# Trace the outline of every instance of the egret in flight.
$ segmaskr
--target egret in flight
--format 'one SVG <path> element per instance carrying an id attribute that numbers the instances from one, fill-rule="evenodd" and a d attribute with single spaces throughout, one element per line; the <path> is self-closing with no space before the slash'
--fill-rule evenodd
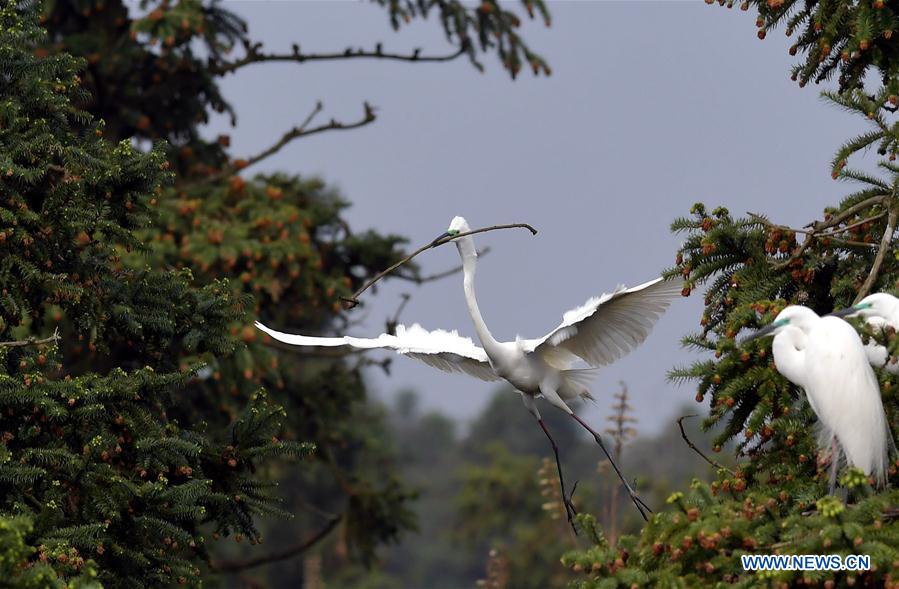
<path id="1" fill-rule="evenodd" d="M 538 410 L 535 399 L 541 397 L 570 416 L 590 433 L 603 450 L 642 516 L 646 519 L 645 509 L 649 509 L 638 497 L 608 453 L 599 434 L 571 409 L 568 403 L 578 399 L 593 399 L 587 386 L 598 368 L 612 363 L 643 342 L 672 299 L 681 291 L 681 285 L 659 278 L 630 289 L 620 286 L 611 293 L 591 298 L 583 305 L 565 313 L 559 326 L 544 337 L 503 342 L 496 340 L 487 327 L 478 307 L 474 288 L 477 254 L 473 237 L 465 235 L 456 237 L 471 230 L 463 217 L 455 217 L 447 230 L 432 243 L 454 240 L 462 260 L 464 295 L 481 347 L 454 331 L 437 330 L 429 331 L 416 324 L 409 327 L 398 325 L 394 334 L 382 334 L 376 338 L 336 337 L 315 337 L 282 333 L 256 322 L 256 326 L 278 341 L 299 346 L 350 346 L 358 348 L 388 348 L 447 372 L 460 372 L 487 381 L 506 380 L 520 393 L 525 406 L 535 418 L 550 442 L 557 464 L 562 494 L 569 523 L 576 514 L 570 496 L 566 494 L 558 448 Z M 575 366 L 586 362 L 587 368 Z"/>
<path id="2" fill-rule="evenodd" d="M 837 311 L 830 315 L 840 317 L 860 317 L 877 332 L 881 332 L 889 327 L 895 330 L 899 329 L 899 299 L 889 293 L 876 293 L 867 296 L 853 306 Z M 872 339 L 865 346 L 865 351 L 868 359 L 872 366 L 883 369 L 892 374 L 899 374 L 899 364 L 891 359 L 885 346 Z"/>
<path id="3" fill-rule="evenodd" d="M 852 326 L 834 316 L 821 317 L 805 306 L 788 306 L 782 310 L 771 324 L 751 335 L 744 342 L 767 335 L 774 335 L 772 347 L 776 369 L 786 378 L 803 389 L 819 421 L 818 443 L 821 449 L 837 448 L 832 460 L 831 487 L 834 483 L 840 460 L 844 456 L 849 465 L 859 468 L 874 478 L 877 485 L 884 485 L 888 463 L 888 453 L 892 444 L 877 379 L 867 359 L 861 339 Z"/>

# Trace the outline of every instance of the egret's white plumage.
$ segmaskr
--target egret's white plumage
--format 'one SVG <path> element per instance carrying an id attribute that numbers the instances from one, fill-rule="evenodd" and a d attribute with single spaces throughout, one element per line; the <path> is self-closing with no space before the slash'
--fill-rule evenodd
<path id="1" fill-rule="evenodd" d="M 429 331 L 417 324 L 407 327 L 403 325 L 396 326 L 396 335 L 382 334 L 375 338 L 360 338 L 348 336 L 338 337 L 320 337 L 306 336 L 283 333 L 269 328 L 257 321 L 255 326 L 277 340 L 290 345 L 332 347 L 345 345 L 362 349 L 388 348 L 407 356 L 418 359 L 432 366 L 447 372 L 461 372 L 488 382 L 501 379 L 492 369 L 484 349 L 476 345 L 470 338 L 459 336 L 457 331 L 436 330 Z"/>
<path id="2" fill-rule="evenodd" d="M 591 298 L 583 305 L 564 313 L 562 323 L 554 330 L 542 338 L 524 341 L 525 351 L 538 353 L 549 363 L 555 366 L 566 367 L 579 359 L 594 367 L 599 367 L 611 364 L 640 344 L 648 335 L 655 323 L 667 308 L 673 296 L 680 290 L 678 285 L 659 278 L 629 289 L 621 285 L 612 293 Z"/>
<path id="3" fill-rule="evenodd" d="M 681 284 L 659 278 L 630 289 L 620 286 L 611 293 L 591 298 L 583 305 L 565 313 L 561 324 L 543 338 L 498 342 L 490 332 L 480 313 L 474 289 L 477 253 L 472 236 L 462 236 L 454 241 L 462 259 L 465 300 L 482 348 L 454 331 L 429 331 L 416 324 L 408 328 L 397 326 L 396 335 L 384 334 L 372 339 L 348 337 L 316 337 L 285 334 L 271 329 L 257 322 L 258 327 L 276 339 L 288 344 L 310 346 L 332 346 L 347 345 L 359 348 L 388 348 L 448 372 L 462 372 L 483 380 L 505 379 L 519 391 L 528 410 L 537 418 L 556 450 L 555 445 L 541 418 L 533 399 L 541 397 L 568 413 L 592 433 L 602 447 L 601 437 L 569 409 L 567 402 L 579 398 L 591 398 L 587 384 L 597 368 L 612 363 L 643 342 L 658 319 L 681 289 Z M 434 242 L 471 231 L 464 218 L 455 216 L 448 230 Z M 622 480 L 637 505 L 639 500 L 622 476 Z M 590 368 L 576 368 L 581 361 Z"/>
<path id="4" fill-rule="evenodd" d="M 880 485 L 885 482 L 891 439 L 881 399 L 878 381 L 867 359 L 862 341 L 854 329 L 846 322 L 831 316 L 820 317 L 811 309 L 801 306 L 788 306 L 779 313 L 772 324 L 754 336 L 773 334 L 772 350 L 777 370 L 789 380 L 803 389 L 819 421 L 819 444 L 824 451 L 830 449 L 832 441 L 836 440 L 838 448 L 849 464 L 861 469 Z M 840 462 L 840 456 L 833 456 L 834 474 Z"/>
<path id="5" fill-rule="evenodd" d="M 875 293 L 865 297 L 855 305 L 834 313 L 834 315 L 845 317 L 861 317 L 876 332 L 881 332 L 888 327 L 899 330 L 899 299 L 888 293 Z M 899 363 L 892 361 L 885 346 L 872 339 L 865 344 L 865 351 L 868 359 L 872 366 L 883 369 L 892 374 L 899 374 Z"/>

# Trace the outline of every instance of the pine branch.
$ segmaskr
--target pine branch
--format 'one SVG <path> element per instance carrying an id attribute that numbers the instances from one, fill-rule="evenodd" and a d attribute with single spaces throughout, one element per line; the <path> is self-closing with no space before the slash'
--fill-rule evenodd
<path id="1" fill-rule="evenodd" d="M 880 218 L 884 213 L 876 214 L 843 228 L 826 231 L 835 227 L 847 219 L 862 211 L 887 201 L 890 195 L 876 195 L 854 205 L 825 221 L 814 221 L 803 228 L 795 228 L 783 225 L 774 224 L 763 215 L 749 212 L 749 216 L 770 229 L 776 229 L 806 235 L 807 237 L 796 251 L 787 259 L 774 265 L 775 269 L 782 269 L 787 267 L 795 260 L 801 258 L 815 240 L 826 238 L 845 245 L 863 247 L 873 247 L 872 244 L 839 238 L 836 234 L 844 232 L 863 224 Z"/>
<path id="2" fill-rule="evenodd" d="M 710 458 L 700 450 L 698 448 L 687 436 L 682 421 L 688 418 L 696 417 L 699 415 L 693 414 L 682 416 L 677 420 L 677 422 L 682 437 L 688 446 L 693 450 L 707 462 L 711 465 L 719 469 L 724 469 L 732 475 L 735 475 L 734 471 L 714 460 Z"/>
<path id="3" fill-rule="evenodd" d="M 299 45 L 294 44 L 290 53 L 263 53 L 261 43 L 245 43 L 246 55 L 241 59 L 231 62 L 221 62 L 210 65 L 210 73 L 214 75 L 224 75 L 251 64 L 269 62 L 289 62 L 302 63 L 320 61 L 336 61 L 356 59 L 371 59 L 419 63 L 432 62 L 447 62 L 455 60 L 466 53 L 467 49 L 465 43 L 453 53 L 444 55 L 421 55 L 421 48 L 417 48 L 410 54 L 405 54 L 384 52 L 379 42 L 374 51 L 368 51 L 361 49 L 355 50 L 348 48 L 342 52 L 305 54 L 301 52 Z"/>
<path id="4" fill-rule="evenodd" d="M 362 295 L 371 286 L 402 265 L 408 262 L 421 253 L 425 251 L 465 236 L 496 230 L 514 228 L 524 228 L 529 230 L 533 235 L 537 235 L 537 230 L 532 226 L 526 223 L 512 223 L 514 224 L 497 225 L 473 230 L 455 235 L 444 240 L 427 244 L 421 247 L 405 258 L 397 262 L 386 269 L 367 282 L 349 298 L 341 297 L 341 300 L 346 304 L 346 309 L 351 309 L 359 304 L 358 297 Z"/>
<path id="5" fill-rule="evenodd" d="M 249 569 L 289 559 L 302 554 L 326 538 L 343 518 L 339 515 L 334 517 L 321 529 L 305 540 L 295 545 L 271 554 L 243 560 L 230 560 L 212 563 L 211 568 L 217 571 L 234 574 Z"/>
<path id="6" fill-rule="evenodd" d="M 43 339 L 39 339 L 32 337 L 23 340 L 0 342 L 0 347 L 22 347 L 34 345 L 42 345 L 54 343 L 60 339 L 57 327 L 54 331 L 53 335 Z"/>

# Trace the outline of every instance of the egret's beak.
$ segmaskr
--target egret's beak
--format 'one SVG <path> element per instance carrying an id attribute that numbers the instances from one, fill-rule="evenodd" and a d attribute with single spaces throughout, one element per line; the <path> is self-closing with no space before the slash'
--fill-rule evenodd
<path id="1" fill-rule="evenodd" d="M 753 340 L 770 335 L 779 327 L 783 324 L 776 321 L 758 330 L 754 333 L 747 336 L 742 340 L 741 344 L 745 344 Z"/>
<path id="2" fill-rule="evenodd" d="M 447 231 L 438 236 L 438 237 L 431 242 L 431 247 L 435 247 L 437 245 L 443 240 L 447 238 L 452 236 L 452 234 L 451 233 Z"/>
<path id="3" fill-rule="evenodd" d="M 838 317 L 845 317 L 853 315 L 859 311 L 855 306 L 851 306 L 833 312 L 828 315 Z"/>

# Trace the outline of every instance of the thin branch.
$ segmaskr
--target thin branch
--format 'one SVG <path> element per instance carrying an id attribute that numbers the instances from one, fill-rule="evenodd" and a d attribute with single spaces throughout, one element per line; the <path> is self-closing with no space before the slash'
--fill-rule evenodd
<path id="1" fill-rule="evenodd" d="M 430 282 L 440 280 L 461 272 L 463 269 L 463 265 L 459 265 L 454 268 L 426 276 L 420 277 L 412 275 L 397 273 L 395 277 L 412 282 L 415 284 L 420 285 Z M 486 247 L 477 251 L 478 256 L 481 257 L 487 255 L 491 249 L 490 247 Z"/>
<path id="2" fill-rule="evenodd" d="M 874 196 L 859 202 L 827 220 L 828 221 L 816 222 L 810 226 L 814 231 L 819 231 L 833 227 L 860 212 L 877 204 L 881 204 L 889 200 L 890 195 L 885 194 Z"/>
<path id="3" fill-rule="evenodd" d="M 400 266 L 408 262 L 421 253 L 427 250 L 463 237 L 479 233 L 503 229 L 516 228 L 524 228 L 529 230 L 533 235 L 537 235 L 537 230 L 532 226 L 526 223 L 516 223 L 512 224 L 497 225 L 465 232 L 442 240 L 424 245 L 405 258 L 397 262 L 378 274 L 359 289 L 350 298 L 340 297 L 345 304 L 347 309 L 351 309 L 359 304 L 358 298 L 370 287 Z"/>
<path id="4" fill-rule="evenodd" d="M 244 560 L 234 560 L 212 563 L 211 569 L 227 573 L 237 573 L 249 569 L 289 559 L 299 555 L 311 548 L 324 539 L 337 525 L 343 517 L 338 515 L 333 518 L 320 530 L 300 543 L 269 555 L 260 556 Z"/>
<path id="5" fill-rule="evenodd" d="M 831 236 L 837 233 L 844 232 L 855 228 L 865 224 L 865 223 L 872 222 L 885 216 L 887 212 L 881 212 L 846 226 L 832 231 L 822 235 Z"/>
<path id="6" fill-rule="evenodd" d="M 693 450 L 707 462 L 711 465 L 719 469 L 724 469 L 732 475 L 735 475 L 734 471 L 705 455 L 698 447 L 693 444 L 686 434 L 682 421 L 688 418 L 697 417 L 699 416 L 695 414 L 688 415 L 682 416 L 677 420 L 677 422 L 682 437 L 688 446 Z"/>
<path id="7" fill-rule="evenodd" d="M 301 125 L 292 128 L 283 134 L 279 140 L 261 152 L 244 160 L 239 167 L 232 165 L 227 166 L 217 173 L 209 176 L 202 181 L 207 182 L 213 182 L 253 165 L 275 154 L 288 144 L 297 139 L 329 131 L 342 131 L 360 128 L 368 125 L 376 120 L 375 109 L 367 102 L 363 102 L 364 114 L 362 118 L 352 123 L 343 123 L 332 118 L 328 123 L 311 128 L 307 127 L 322 110 L 323 106 L 320 100 Z"/>
<path id="8" fill-rule="evenodd" d="M 43 339 L 39 339 L 32 337 L 23 340 L 0 342 L 0 347 L 22 347 L 36 345 L 42 345 L 54 343 L 60 339 L 57 327 L 54 331 L 53 335 Z"/>
<path id="9" fill-rule="evenodd" d="M 801 257 L 816 239 L 828 239 L 848 246 L 865 247 L 875 247 L 873 244 L 845 239 L 836 236 L 836 233 L 842 232 L 878 218 L 883 215 L 875 215 L 841 229 L 830 231 L 822 231 L 838 224 L 833 222 L 836 217 L 824 222 L 815 221 L 806 226 L 814 229 L 801 229 L 773 223 L 763 215 L 748 211 L 748 215 L 768 228 L 802 234 L 807 236 L 797 251 L 781 262 L 772 263 L 774 270 L 780 270 L 789 266 L 792 262 Z M 855 208 L 864 203 L 859 203 L 838 216 L 841 222 L 850 216 L 846 214 L 850 209 L 854 209 L 853 214 L 861 210 Z M 871 206 L 878 203 L 871 203 L 866 206 Z M 879 202 L 882 197 L 875 197 Z M 871 201 L 871 198 L 863 202 Z"/>
<path id="10" fill-rule="evenodd" d="M 223 75 L 237 70 L 242 67 L 256 63 L 271 62 L 290 62 L 301 63 L 319 61 L 328 61 L 354 59 L 374 59 L 413 62 L 447 62 L 457 59 L 466 53 L 467 48 L 464 44 L 453 53 L 444 55 L 421 55 L 421 49 L 417 48 L 410 54 L 388 53 L 383 51 L 380 42 L 376 47 L 374 51 L 356 50 L 349 48 L 342 52 L 311 54 L 302 53 L 298 45 L 294 44 L 290 53 L 262 53 L 262 43 L 251 44 L 245 43 L 246 55 L 241 59 L 231 62 L 221 62 L 210 66 L 210 72 L 214 75 Z"/>
<path id="11" fill-rule="evenodd" d="M 890 208 L 886 227 L 881 238 L 880 244 L 871 269 L 865 281 L 854 299 L 853 304 L 856 304 L 868 294 L 873 286 L 879 274 L 880 269 L 892 239 L 893 234 L 896 228 L 897 218 L 899 218 L 899 204 L 893 203 Z"/>
<path id="12" fill-rule="evenodd" d="M 396 328 L 399 323 L 399 319 L 402 312 L 405 308 L 412 296 L 407 293 L 402 293 L 401 295 L 402 301 L 398 307 L 393 317 L 386 320 L 386 332 L 391 335 L 396 335 Z"/>

